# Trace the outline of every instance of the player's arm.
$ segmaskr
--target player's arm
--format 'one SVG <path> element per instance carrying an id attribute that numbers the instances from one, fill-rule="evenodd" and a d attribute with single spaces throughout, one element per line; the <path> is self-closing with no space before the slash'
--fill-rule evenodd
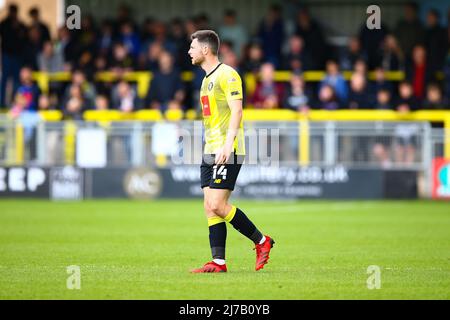
<path id="1" fill-rule="evenodd" d="M 239 130 L 242 118 L 243 108 L 243 104 L 242 100 L 230 100 L 228 102 L 231 112 L 229 127 L 227 133 L 225 144 L 220 152 L 217 152 L 215 162 L 217 164 L 222 164 L 228 161 L 233 149 L 234 142 Z"/>
<path id="2" fill-rule="evenodd" d="M 225 143 L 221 150 L 217 151 L 215 164 L 222 164 L 227 162 L 233 150 L 234 143 L 235 139 L 238 134 L 242 118 L 243 100 L 243 91 L 241 78 L 237 72 L 233 70 L 233 71 L 224 76 L 221 82 L 221 86 L 224 91 L 228 105 L 231 111 L 230 120 Z"/>

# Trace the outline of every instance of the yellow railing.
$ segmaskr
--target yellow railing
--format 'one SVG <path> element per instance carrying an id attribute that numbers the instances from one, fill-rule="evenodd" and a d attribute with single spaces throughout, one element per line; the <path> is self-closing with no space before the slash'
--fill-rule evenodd
<path id="1" fill-rule="evenodd" d="M 108 72 L 100 72 L 95 75 L 95 81 L 110 82 L 116 81 L 119 79 L 123 79 L 130 82 L 136 82 L 139 97 L 143 98 L 147 95 L 152 77 L 152 72 L 144 71 L 138 71 L 126 72 L 121 76 L 113 72 L 106 71 Z M 49 73 L 43 72 L 33 72 L 33 77 L 43 93 L 48 93 L 49 91 L 50 82 L 66 82 L 71 80 L 71 72 L 65 72 Z M 312 82 L 322 81 L 326 74 L 324 71 L 305 71 L 303 74 L 305 81 Z M 254 90 L 256 86 L 257 76 L 251 73 L 244 74 L 244 77 L 247 94 L 251 94 Z M 400 71 L 385 71 L 386 79 L 390 81 L 402 81 L 405 77 L 404 72 Z M 290 80 L 292 72 L 288 71 L 276 71 L 274 75 L 275 82 L 286 82 Z M 189 71 L 185 71 L 181 73 L 181 79 L 186 82 L 192 81 L 194 77 L 193 73 Z M 352 71 L 344 71 L 343 74 L 344 78 L 348 80 L 351 79 Z M 375 74 L 373 71 L 368 74 L 370 80 L 375 80 Z M 443 77 L 439 73 L 438 76 Z"/>

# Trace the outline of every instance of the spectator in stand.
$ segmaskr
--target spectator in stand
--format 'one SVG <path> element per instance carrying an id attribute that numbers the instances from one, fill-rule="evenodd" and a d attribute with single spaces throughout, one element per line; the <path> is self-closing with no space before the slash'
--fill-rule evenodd
<path id="1" fill-rule="evenodd" d="M 159 57 L 164 50 L 162 45 L 158 42 L 153 42 L 148 48 L 147 54 L 144 58 L 143 67 L 144 70 L 152 71 L 153 72 L 157 70 L 159 66 Z"/>
<path id="2" fill-rule="evenodd" d="M 444 90 L 445 96 L 449 98 L 450 100 L 450 48 L 449 51 L 447 55 L 445 65 L 443 70 L 444 74 Z M 450 23 L 448 32 L 449 40 L 450 42 Z M 449 16 L 449 20 L 450 22 L 450 18 Z"/>
<path id="3" fill-rule="evenodd" d="M 38 101 L 38 110 L 40 111 L 55 110 L 56 108 L 56 103 L 55 105 L 56 100 L 56 96 L 54 95 L 50 96 L 46 94 L 41 94 Z"/>
<path id="4" fill-rule="evenodd" d="M 109 108 L 109 101 L 107 97 L 108 96 L 102 95 L 98 95 L 95 100 L 95 110 L 108 110 Z"/>
<path id="5" fill-rule="evenodd" d="M 58 29 L 57 37 L 55 45 L 55 50 L 61 51 L 63 55 L 65 67 L 65 70 L 70 70 L 73 68 L 74 62 L 77 57 L 76 41 L 72 36 L 68 29 L 64 26 Z"/>
<path id="6" fill-rule="evenodd" d="M 166 25 L 163 22 L 157 21 L 154 22 L 153 31 L 153 41 L 150 43 L 159 43 L 165 51 L 167 51 L 174 56 L 177 54 L 177 47 L 175 43 L 168 37 Z"/>
<path id="7" fill-rule="evenodd" d="M 410 82 L 406 81 L 402 81 L 399 85 L 399 96 L 397 101 L 396 106 L 397 111 L 404 112 L 406 112 L 418 110 L 419 106 L 419 102 L 415 96 L 414 97 L 413 87 Z"/>
<path id="8" fill-rule="evenodd" d="M 45 42 L 50 41 L 51 39 L 50 32 L 48 26 L 41 20 L 40 16 L 40 12 L 38 8 L 34 7 L 29 10 L 29 16 L 31 20 L 31 24 L 30 27 L 34 27 L 38 28 L 40 36 L 39 42 L 40 44 L 40 48 L 42 48 Z"/>
<path id="9" fill-rule="evenodd" d="M 35 109 L 30 109 L 30 98 L 28 93 L 18 90 L 16 94 L 14 99 L 13 104 L 8 114 L 11 118 L 20 122 L 24 129 L 25 152 L 30 155 L 25 158 L 29 158 L 29 160 L 34 160 L 36 156 L 36 127 L 41 118 Z"/>
<path id="10" fill-rule="evenodd" d="M 227 40 L 223 41 L 221 41 L 219 51 L 219 59 L 222 60 L 222 58 L 225 54 L 226 55 L 230 53 L 233 53 L 233 43 Z"/>
<path id="11" fill-rule="evenodd" d="M 432 83 L 427 86 L 427 91 L 426 98 L 424 102 L 423 109 L 432 110 L 442 110 L 449 109 L 449 100 L 444 97 L 443 96 L 440 86 L 436 83 Z"/>
<path id="12" fill-rule="evenodd" d="M 210 20 L 207 14 L 205 13 L 200 13 L 194 18 L 196 26 L 200 30 L 210 29 Z"/>
<path id="13" fill-rule="evenodd" d="M 297 22 L 295 30 L 295 34 L 299 35 L 304 41 L 305 45 L 305 49 L 311 57 L 311 69 L 315 70 L 319 70 L 323 69 L 324 63 L 328 57 L 327 50 L 327 46 L 323 32 L 322 28 L 316 20 L 312 18 L 307 8 L 302 8 L 297 15 Z"/>
<path id="14" fill-rule="evenodd" d="M 416 124 L 400 124 L 396 126 L 395 133 L 396 141 L 394 151 L 396 162 L 406 164 L 412 164 L 414 160 L 415 156 L 416 137 L 418 132 L 418 128 Z M 399 86 L 399 98 L 396 106 L 397 112 L 404 113 L 417 110 L 419 106 L 418 102 L 413 93 L 413 87 L 408 81 L 402 81 Z"/>
<path id="15" fill-rule="evenodd" d="M 282 69 L 289 70 L 296 72 L 300 72 L 302 71 L 311 69 L 312 65 L 311 58 L 308 53 L 304 48 L 304 43 L 303 38 L 297 35 L 292 35 L 289 39 L 289 48 L 288 53 L 284 56 L 283 61 L 281 64 Z"/>
<path id="16" fill-rule="evenodd" d="M 8 113 L 11 118 L 15 119 L 19 118 L 20 114 L 26 109 L 28 104 L 27 99 L 23 93 L 16 93 L 11 107 Z"/>
<path id="17" fill-rule="evenodd" d="M 141 105 L 140 106 L 140 101 L 135 88 L 131 86 L 128 82 L 122 80 L 117 84 L 113 90 L 111 101 L 112 109 L 116 109 L 122 112 L 128 113 L 133 112 L 140 109 Z"/>
<path id="18" fill-rule="evenodd" d="M 364 54 L 367 56 L 367 63 L 370 70 L 374 69 L 374 68 L 380 64 L 379 53 L 382 47 L 385 37 L 388 33 L 388 29 L 383 23 L 382 19 L 380 29 L 368 29 L 365 20 L 360 29 L 359 37 Z"/>
<path id="19" fill-rule="evenodd" d="M 337 110 L 341 108 L 340 103 L 338 98 L 337 97 L 334 87 L 328 84 L 324 84 L 320 89 L 318 97 L 318 100 L 315 105 L 315 109 L 332 110 Z"/>
<path id="20" fill-rule="evenodd" d="M 123 24 L 125 23 L 132 22 L 132 11 L 130 7 L 126 4 L 121 4 L 117 9 L 117 15 L 115 20 L 113 24 L 114 28 L 114 34 L 117 35 L 120 33 L 120 29 Z M 135 27 L 133 23 L 133 28 Z"/>
<path id="21" fill-rule="evenodd" d="M 174 66 L 173 58 L 169 52 L 163 52 L 159 58 L 159 70 L 154 73 L 154 76 L 151 82 L 146 104 L 152 109 L 157 109 L 163 112 L 169 109 L 182 109 L 185 96 L 185 94 L 179 70 L 175 69 Z"/>
<path id="22" fill-rule="evenodd" d="M 363 52 L 361 48 L 361 45 L 359 40 L 358 37 L 351 37 L 349 41 L 348 47 L 346 51 L 341 55 L 340 62 L 340 68 L 343 70 L 352 70 L 353 66 L 355 65 L 356 61 L 360 60 L 367 61 L 367 57 L 366 56 Z"/>
<path id="23" fill-rule="evenodd" d="M 110 20 L 106 19 L 102 21 L 99 34 L 97 38 L 97 45 L 98 55 L 109 58 L 111 58 L 112 52 L 111 47 L 112 49 L 115 38 L 114 40 L 113 28 L 113 24 Z"/>
<path id="24" fill-rule="evenodd" d="M 43 46 L 43 50 L 38 57 L 38 68 L 40 71 L 52 73 L 64 71 L 64 60 L 62 52 L 59 50 L 55 50 L 55 49 L 51 41 L 46 41 Z"/>
<path id="25" fill-rule="evenodd" d="M 6 105 L 6 89 L 8 81 L 12 79 L 12 91 L 15 92 L 20 83 L 19 77 L 21 66 L 22 68 L 23 63 L 22 59 L 24 54 L 24 50 L 27 33 L 25 25 L 18 19 L 18 7 L 14 4 L 10 4 L 8 8 L 8 14 L 6 18 L 0 22 L 1 52 L 2 66 L 0 90 L 0 109 Z"/>
<path id="26" fill-rule="evenodd" d="M 75 66 L 82 69 L 91 68 L 94 60 L 94 56 L 96 52 L 97 48 L 97 32 L 95 24 L 94 19 L 91 15 L 84 15 L 81 20 L 81 29 L 78 33 L 76 37 L 76 41 L 79 48 L 76 61 Z"/>
<path id="27" fill-rule="evenodd" d="M 33 83 L 32 76 L 32 69 L 26 66 L 21 69 L 20 74 L 20 80 L 21 84 L 17 90 L 17 92 L 25 97 L 26 103 L 24 110 L 31 111 L 37 111 L 38 104 L 38 100 L 40 95 L 40 90 L 37 85 Z"/>
<path id="28" fill-rule="evenodd" d="M 282 45 L 284 40 L 284 27 L 281 12 L 281 7 L 278 5 L 272 5 L 269 9 L 266 15 L 263 20 L 260 24 L 258 29 L 257 36 L 261 42 L 265 60 L 273 64 L 274 66 L 279 67 L 281 56 Z"/>
<path id="29" fill-rule="evenodd" d="M 86 74 L 81 70 L 77 70 L 79 69 L 73 71 L 72 75 L 71 86 L 67 87 L 65 93 L 65 100 L 68 100 L 71 94 L 72 86 L 75 85 L 80 87 L 82 92 L 83 98 L 89 102 L 93 102 L 95 99 L 97 93 L 96 92 L 95 86 L 86 78 Z"/>
<path id="30" fill-rule="evenodd" d="M 377 91 L 376 98 L 375 109 L 378 110 L 390 110 L 394 109 L 393 106 L 391 96 L 391 91 L 385 88 L 381 88 L 381 89 Z"/>
<path id="31" fill-rule="evenodd" d="M 69 88 L 69 95 L 64 103 L 63 116 L 64 119 L 79 120 L 83 120 L 83 112 L 89 108 L 90 103 L 83 95 L 82 90 L 80 85 L 76 84 L 72 84 Z"/>
<path id="32" fill-rule="evenodd" d="M 403 51 L 399 45 L 397 40 L 392 34 L 388 34 L 385 38 L 382 45 L 380 57 L 382 67 L 385 70 L 391 71 L 404 70 L 405 64 L 405 57 Z"/>
<path id="33" fill-rule="evenodd" d="M 427 26 L 425 36 L 425 46 L 427 54 L 427 64 L 430 74 L 434 76 L 437 71 L 441 71 L 443 68 L 445 60 L 449 47 L 449 41 L 447 31 L 445 28 L 441 27 L 439 20 L 440 20 L 440 15 L 438 11 L 433 9 L 428 12 L 426 20 L 427 22 Z"/>
<path id="34" fill-rule="evenodd" d="M 190 39 L 187 34 L 184 28 L 184 24 L 182 20 L 178 18 L 174 18 L 170 24 L 170 35 L 169 37 L 170 41 L 174 43 L 176 48 L 176 54 L 174 59 L 176 67 L 182 70 L 188 70 L 192 68 L 191 60 L 189 59 L 189 55 L 185 54 L 187 53 L 190 47 Z"/>
<path id="35" fill-rule="evenodd" d="M 133 28 L 133 24 L 130 22 L 126 22 L 121 25 L 120 30 L 120 34 L 119 39 L 121 43 L 125 46 L 127 51 L 133 58 L 133 59 L 137 59 L 140 52 L 140 45 L 141 47 L 139 35 L 135 32 Z"/>
<path id="36" fill-rule="evenodd" d="M 222 41 L 230 41 L 233 45 L 233 50 L 237 57 L 241 58 L 243 54 L 244 45 L 248 42 L 248 36 L 246 30 L 243 26 L 238 23 L 237 19 L 237 15 L 236 11 L 232 9 L 229 9 L 225 11 L 222 24 L 219 28 L 219 36 Z"/>
<path id="37" fill-rule="evenodd" d="M 238 58 L 234 51 L 229 51 L 221 55 L 221 61 L 225 64 L 232 67 L 234 69 L 239 73 L 240 73 L 239 59 Z"/>
<path id="38" fill-rule="evenodd" d="M 148 44 L 152 42 L 154 38 L 153 33 L 153 29 L 155 21 L 153 17 L 146 17 L 141 27 L 140 33 L 140 37 L 142 45 L 144 52 L 147 48 Z"/>
<path id="39" fill-rule="evenodd" d="M 40 29 L 36 26 L 29 28 L 27 34 L 28 34 L 28 38 L 25 43 L 25 51 L 23 59 L 25 65 L 30 66 L 34 70 L 38 70 L 37 58 L 42 49 L 41 44 L 41 40 Z"/>
<path id="40" fill-rule="evenodd" d="M 341 102 L 345 103 L 348 97 L 348 86 L 343 76 L 340 72 L 338 64 L 333 60 L 328 60 L 326 66 L 326 76 L 322 81 L 320 85 L 320 91 L 323 86 L 328 85 L 332 86 L 338 98 Z"/>
<path id="41" fill-rule="evenodd" d="M 368 73 L 367 69 L 367 65 L 364 59 L 359 59 L 357 60 L 356 60 L 354 65 L 353 68 L 354 73 L 358 73 L 362 75 L 367 80 Z"/>
<path id="42" fill-rule="evenodd" d="M 394 32 L 396 39 L 398 39 L 399 45 L 407 60 L 407 63 L 410 58 L 410 54 L 415 46 L 419 44 L 424 42 L 425 31 L 423 26 L 418 16 L 418 7 L 417 3 L 413 2 L 409 2 L 404 5 L 404 17 L 397 25 Z"/>
<path id="43" fill-rule="evenodd" d="M 423 98 L 425 94 L 426 85 L 432 79 L 431 70 L 428 65 L 426 56 L 427 54 L 425 48 L 421 45 L 419 45 L 414 47 L 412 55 L 412 64 L 407 70 L 407 79 L 412 82 L 414 96 L 419 100 Z"/>
<path id="44" fill-rule="evenodd" d="M 381 67 L 377 67 L 374 72 L 375 72 L 375 80 L 369 83 L 370 90 L 372 95 L 377 95 L 377 93 L 381 90 L 388 90 L 390 94 L 391 98 L 393 94 L 394 94 L 392 81 L 391 82 L 386 79 L 386 75 L 384 69 Z"/>
<path id="45" fill-rule="evenodd" d="M 350 86 L 350 90 L 348 102 L 348 109 L 368 109 L 372 108 L 372 103 L 368 87 L 367 81 L 364 74 L 356 72 L 351 76 Z"/>
<path id="46" fill-rule="evenodd" d="M 245 73 L 249 72 L 254 74 L 258 74 L 261 67 L 264 61 L 263 58 L 264 58 L 264 54 L 260 45 L 258 42 L 254 42 L 247 46 L 245 57 L 242 62 L 241 65 L 241 69 Z"/>
<path id="47" fill-rule="evenodd" d="M 304 79 L 300 73 L 292 73 L 290 81 L 290 84 L 287 89 L 283 102 L 283 106 L 284 108 L 306 113 L 309 111 L 311 102 L 311 94 L 306 88 Z"/>
<path id="48" fill-rule="evenodd" d="M 128 52 L 125 46 L 121 43 L 116 43 L 114 46 L 113 52 L 113 56 L 112 60 L 110 64 L 111 71 L 115 72 L 116 74 L 121 75 L 125 72 L 132 71 L 134 68 L 134 62 L 132 57 Z"/>
<path id="49" fill-rule="evenodd" d="M 257 83 L 255 91 L 250 99 L 250 103 L 257 109 L 272 109 L 280 107 L 284 92 L 282 84 L 275 82 L 274 77 L 274 65 L 268 62 L 261 65 L 260 76 L 260 81 Z"/>

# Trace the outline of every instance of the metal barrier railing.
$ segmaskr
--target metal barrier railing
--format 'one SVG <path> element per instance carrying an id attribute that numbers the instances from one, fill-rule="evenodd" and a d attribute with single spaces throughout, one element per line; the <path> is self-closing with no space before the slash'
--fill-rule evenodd
<path id="1" fill-rule="evenodd" d="M 427 167 L 431 158 L 444 153 L 444 129 L 432 129 L 428 122 L 389 122 L 283 121 L 246 121 L 245 126 L 247 153 L 256 153 L 258 157 L 271 156 L 282 164 L 297 165 L 333 165 L 338 163 L 353 166 L 378 167 L 407 167 L 415 169 L 422 169 Z M 155 122 L 132 121 L 126 122 L 89 122 L 85 121 L 41 122 L 31 132 L 19 122 L 0 121 L 0 163 L 5 164 L 25 164 L 29 162 L 40 165 L 71 165 L 76 164 L 77 135 L 81 129 L 94 128 L 105 132 L 107 144 L 107 165 L 135 166 L 142 165 L 154 165 L 160 163 L 172 164 L 169 158 L 164 160 L 152 149 L 155 144 L 154 137 L 165 139 L 161 132 L 176 131 L 178 140 L 186 142 L 190 140 L 190 146 L 201 144 L 202 126 L 201 121 Z M 181 153 L 184 146 L 179 141 Z M 157 125 L 165 124 L 171 127 Z M 263 153 L 262 148 L 268 148 Z"/>

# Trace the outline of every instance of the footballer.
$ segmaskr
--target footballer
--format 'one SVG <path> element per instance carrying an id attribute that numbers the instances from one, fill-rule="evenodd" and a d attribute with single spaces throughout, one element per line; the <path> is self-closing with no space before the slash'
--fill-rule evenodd
<path id="1" fill-rule="evenodd" d="M 205 143 L 201 167 L 201 185 L 204 195 L 204 208 L 209 228 L 209 239 L 213 261 L 207 262 L 203 267 L 190 271 L 194 273 L 219 272 L 226 272 L 225 251 L 227 231 L 226 222 L 230 223 L 235 229 L 254 242 L 256 251 L 256 271 L 262 269 L 269 259 L 269 254 L 275 242 L 271 237 L 262 234 L 242 210 L 229 203 L 229 197 L 234 189 L 237 178 L 245 156 L 245 143 L 243 129 L 242 111 L 243 105 L 243 91 L 241 78 L 233 68 L 220 62 L 218 56 L 220 41 L 218 36 L 213 30 L 199 30 L 191 35 L 191 44 L 188 53 L 193 64 L 201 67 L 206 73 L 201 85 L 200 96 L 203 118 Z"/>

